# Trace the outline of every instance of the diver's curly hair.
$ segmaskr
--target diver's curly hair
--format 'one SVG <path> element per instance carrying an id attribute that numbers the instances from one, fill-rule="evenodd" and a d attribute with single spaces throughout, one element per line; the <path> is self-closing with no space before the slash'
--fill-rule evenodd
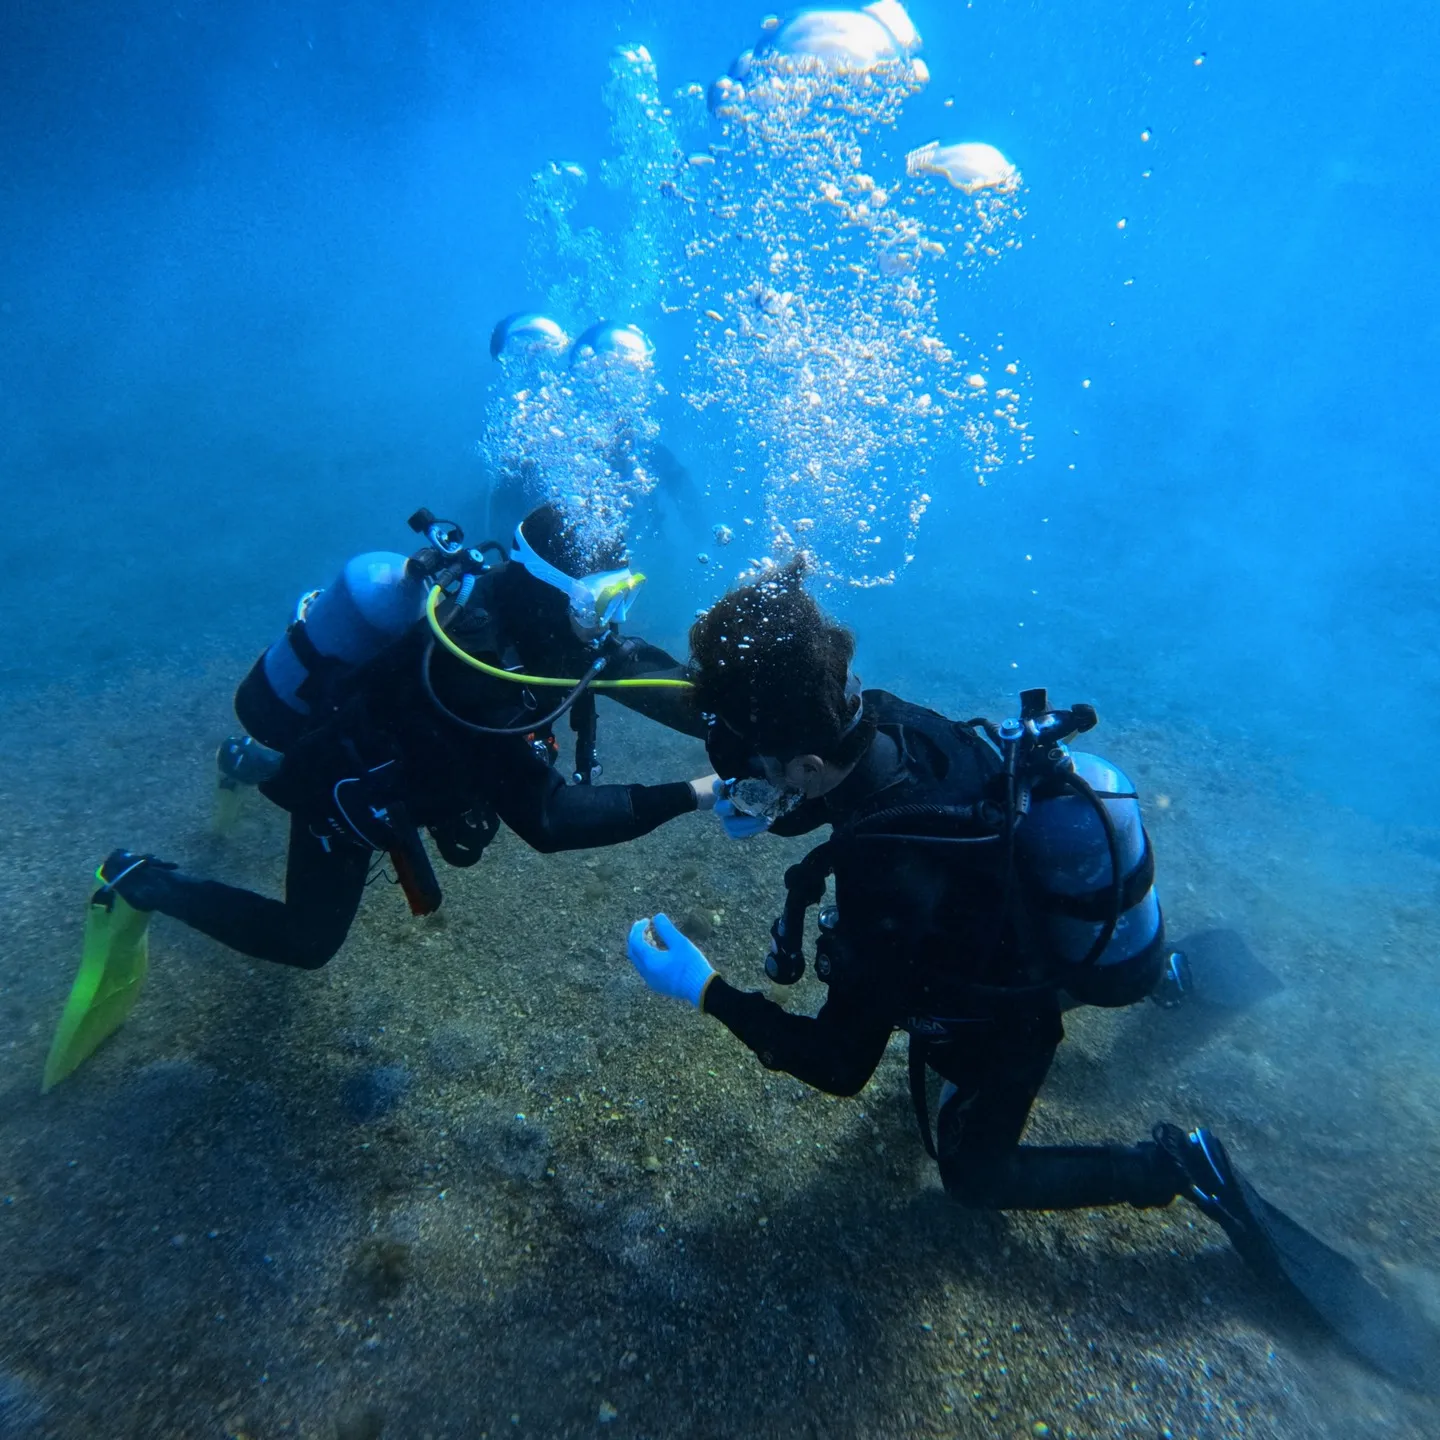
<path id="1" fill-rule="evenodd" d="M 849 630 L 827 615 L 805 588 L 805 559 L 801 557 L 724 596 L 694 622 L 689 635 L 696 703 L 703 712 L 715 714 L 722 725 L 743 740 L 754 753 L 786 759 L 809 752 L 844 765 L 860 755 L 873 737 L 874 725 L 867 717 L 851 730 L 856 700 L 845 692 L 856 641 Z"/>

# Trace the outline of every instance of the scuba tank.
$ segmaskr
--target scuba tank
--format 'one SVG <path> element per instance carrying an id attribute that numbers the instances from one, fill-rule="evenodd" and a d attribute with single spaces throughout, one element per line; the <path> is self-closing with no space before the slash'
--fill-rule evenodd
<path id="1" fill-rule="evenodd" d="M 236 692 L 235 711 L 246 731 L 264 746 L 282 752 L 338 708 L 344 682 L 404 635 L 423 617 L 430 589 L 436 585 L 464 601 L 485 565 L 481 549 L 466 549 L 461 527 L 422 508 L 409 518 L 409 526 L 429 542 L 411 557 L 384 551 L 367 552 L 350 560 L 330 587 L 303 595 L 284 634 L 261 655 Z"/>
<path id="2" fill-rule="evenodd" d="M 263 654 L 236 692 L 236 711 L 247 732 L 268 747 L 282 751 L 333 707 L 336 684 L 363 666 L 407 632 L 422 617 L 429 584 L 402 554 L 378 551 L 351 558 L 330 587 L 304 595 L 287 630 Z"/>
<path id="3" fill-rule="evenodd" d="M 1164 945 L 1163 922 L 1154 883 L 1154 864 L 1137 797 L 1129 778 L 1112 763 L 1087 752 L 1063 752 L 1047 759 L 1047 771 L 1033 781 L 1027 810 L 1016 819 L 1013 856 L 1024 887 L 1033 943 L 1048 957 L 1055 981 L 1078 999 L 1098 1005 L 1130 1004 L 1152 989 Z"/>

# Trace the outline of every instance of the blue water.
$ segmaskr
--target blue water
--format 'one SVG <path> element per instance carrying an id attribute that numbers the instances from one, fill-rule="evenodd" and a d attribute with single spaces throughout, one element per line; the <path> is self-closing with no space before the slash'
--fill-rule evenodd
<path id="1" fill-rule="evenodd" d="M 967 291 L 951 322 L 982 339 L 1002 329 L 1031 372 L 1036 466 L 980 497 L 941 485 L 912 576 L 876 608 L 895 623 L 929 583 L 981 638 L 1060 603 L 1079 606 L 1064 626 L 1032 628 L 1014 657 L 1035 680 L 1108 629 L 1123 630 L 1141 668 L 1167 654 L 1164 689 L 1189 681 L 1185 704 L 1302 733 L 1292 742 L 1321 770 L 1337 704 L 1360 727 L 1392 727 L 1433 695 L 1435 524 L 1424 467 L 1435 441 L 1434 275 L 1425 260 L 1439 202 L 1423 178 L 1431 99 L 1420 59 L 1435 22 L 1424 8 L 1144 6 L 1066 13 L 995 3 L 919 16 L 934 79 L 904 111 L 900 140 L 983 135 L 1021 163 L 1028 186 L 1025 248 Z M 49 623 L 72 635 L 108 608 L 107 641 L 145 655 L 166 649 L 165 593 L 200 588 L 213 610 L 259 618 L 359 545 L 390 537 L 414 493 L 461 510 L 483 486 L 472 451 L 492 373 L 482 342 L 495 317 L 527 303 L 522 210 L 530 172 L 556 154 L 598 169 L 605 141 L 599 89 L 610 44 L 641 37 L 655 55 L 664 87 L 714 77 L 757 26 L 739 4 L 671 12 L 564 4 L 523 16 L 490 7 L 258 6 L 228 17 L 165 7 L 14 9 L 5 17 L 3 327 L 4 470 L 25 497 L 4 539 L 11 594 L 32 595 L 65 549 L 67 578 L 48 598 Z M 1424 766 L 1370 776 L 1358 804 L 1423 824 L 1437 797 Z M 24 643 L 28 606 L 8 606 L 7 671 L 18 684 L 54 678 L 54 660 Z M 1021 614 L 1015 556 L 1037 552 L 1045 606 Z M 247 520 L 278 546 L 258 576 Z M 104 557 L 119 550 L 126 566 L 120 592 Z M 209 612 L 201 622 L 217 642 L 227 629 Z"/>
<path id="2" fill-rule="evenodd" d="M 1157 837 L 1162 889 L 1187 925 L 1240 916 L 1290 983 L 1293 1009 L 1257 1042 L 1294 1081 L 1281 1126 L 1313 1127 L 1349 1102 L 1321 1095 L 1320 1078 L 1358 1070 L 1368 1098 L 1343 1124 L 1396 1137 L 1373 1164 L 1434 1177 L 1434 1127 L 1418 1172 L 1406 1126 L 1432 1124 L 1434 1059 L 1404 1070 L 1405 1099 L 1380 1078 L 1392 1022 L 1400 1055 L 1423 1055 L 1440 1019 L 1432 956 L 1440 930 L 1440 778 L 1429 752 L 1440 695 L 1440 422 L 1436 10 L 1415 0 L 1378 7 L 1212 0 L 1072 4 L 915 1 L 932 80 L 903 110 L 892 151 L 936 138 L 988 140 L 1024 171 L 1023 247 L 941 297 L 945 326 L 1022 359 L 1034 460 L 975 483 L 962 465 L 934 473 L 912 564 L 889 586 L 826 593 L 858 635 L 863 679 L 959 714 L 1000 713 L 1025 684 L 1099 705 L 1110 745 L 1171 808 Z M 644 42 L 663 89 L 715 77 L 759 33 L 756 3 L 485 3 L 9 3 L 0 16 L 0 710 L 14 875 L 71 903 L 101 845 L 145 835 L 143 778 L 106 766 L 104 809 L 86 800 L 98 740 L 85 730 L 96 693 L 123 691 L 130 756 L 193 716 L 197 756 L 223 734 L 227 688 L 279 629 L 298 593 L 324 582 L 357 549 L 407 546 L 404 517 L 420 503 L 479 526 L 488 481 L 476 447 L 501 378 L 486 349 L 496 319 L 544 300 L 526 266 L 529 177 L 554 157 L 599 173 L 609 151 L 601 90 L 612 45 Z M 679 400 L 685 315 L 636 317 L 655 328 L 661 435 L 712 492 L 698 526 L 669 514 L 652 532 L 636 628 L 673 646 L 743 557 L 714 551 L 709 525 L 741 514 L 714 439 Z M 9 954 L 17 1092 L 68 976 L 70 948 L 36 972 Z M 0 1434 L 42 1426 L 33 1385 L 0 1338 Z M 1409 1264 L 1440 1267 L 1424 1206 L 1415 1209 Z M 1345 1064 L 1302 1048 L 1317 1022 L 1348 1038 Z M 150 674 L 166 676 L 152 725 L 142 706 Z M 852 1433 L 817 1401 L 824 1433 Z M 1353 1414 L 1399 1415 L 1371 1395 Z"/>

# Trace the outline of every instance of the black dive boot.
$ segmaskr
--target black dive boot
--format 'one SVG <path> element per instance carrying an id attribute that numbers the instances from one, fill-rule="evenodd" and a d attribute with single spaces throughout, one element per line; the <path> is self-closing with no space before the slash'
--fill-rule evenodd
<path id="1" fill-rule="evenodd" d="M 284 759 L 281 752 L 262 745 L 251 736 L 243 734 L 227 738 L 220 746 L 216 755 L 217 769 L 223 782 L 256 786 L 274 778 L 278 774 Z"/>
<path id="2" fill-rule="evenodd" d="M 98 873 L 103 884 L 102 889 L 112 890 L 136 911 L 152 911 L 160 907 L 172 889 L 171 877 L 178 868 L 174 863 L 162 861 L 151 855 L 138 855 L 123 849 L 117 849 L 110 854 L 102 864 Z"/>
<path id="3" fill-rule="evenodd" d="M 1233 1166 L 1223 1145 L 1209 1131 L 1199 1127 L 1188 1133 L 1163 1121 L 1152 1130 L 1155 1143 L 1185 1177 L 1180 1194 L 1223 1228 L 1242 1257 L 1264 1278 L 1286 1285 L 1326 1325 L 1374 1368 L 1415 1389 L 1433 1390 L 1440 1379 L 1440 1338 L 1418 1313 L 1396 1302 L 1369 1281 L 1353 1262 L 1317 1238 L 1262 1197 Z"/>
<path id="4" fill-rule="evenodd" d="M 1274 1259 L 1264 1235 L 1250 1214 L 1243 1187 L 1223 1145 L 1205 1128 L 1196 1128 L 1187 1134 L 1174 1124 L 1160 1122 L 1151 1131 L 1156 1145 L 1180 1170 L 1185 1181 L 1178 1193 L 1193 1203 L 1209 1218 L 1220 1224 L 1244 1259 L 1262 1273 L 1274 1275 Z"/>

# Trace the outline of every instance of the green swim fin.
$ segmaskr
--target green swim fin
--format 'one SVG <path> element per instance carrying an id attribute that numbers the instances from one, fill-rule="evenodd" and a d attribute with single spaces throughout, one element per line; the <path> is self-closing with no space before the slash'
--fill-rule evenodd
<path id="1" fill-rule="evenodd" d="M 265 746 L 247 734 L 228 737 L 219 747 L 216 757 L 218 785 L 215 798 L 214 833 L 222 838 L 230 833 L 239 815 L 245 794 L 278 775 L 284 760 L 283 753 Z"/>
<path id="2" fill-rule="evenodd" d="M 45 1067 L 41 1092 L 46 1093 L 75 1069 L 130 1015 L 148 968 L 148 936 L 149 912 L 134 910 L 107 883 L 101 869 L 95 875 L 100 884 L 88 907 L 81 964 L 56 1031 Z"/>
<path id="3" fill-rule="evenodd" d="M 212 829 L 215 836 L 228 837 L 236 824 L 244 797 L 239 782 L 221 775 L 216 789 Z"/>

